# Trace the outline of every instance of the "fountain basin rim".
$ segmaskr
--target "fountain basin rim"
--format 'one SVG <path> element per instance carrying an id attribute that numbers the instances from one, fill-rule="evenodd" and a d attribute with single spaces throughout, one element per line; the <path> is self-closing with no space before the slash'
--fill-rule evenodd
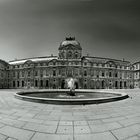
<path id="1" fill-rule="evenodd" d="M 95 104 L 109 102 L 116 101 L 128 98 L 129 96 L 125 93 L 116 92 L 112 91 L 108 91 L 104 90 L 106 91 L 100 90 L 101 91 L 95 90 L 77 90 L 74 92 L 79 93 L 89 93 L 94 92 L 92 93 L 96 92 L 106 94 L 104 93 L 109 93 L 114 94 L 119 96 L 113 97 L 96 98 L 90 98 L 82 99 L 84 98 L 79 99 L 71 98 L 72 99 L 64 98 L 66 99 L 50 98 L 33 97 L 25 96 L 25 95 L 29 93 L 42 93 L 46 92 L 51 93 L 56 92 L 54 93 L 59 92 L 57 93 L 64 91 L 62 92 L 66 91 L 66 92 L 70 90 L 63 90 L 57 89 L 59 90 L 54 90 L 50 89 L 52 90 L 38 90 L 26 91 L 15 93 L 15 95 L 14 96 L 19 99 L 28 101 L 42 103 L 55 104 L 59 104 L 59 105 L 63 104 L 72 105 L 89 104 Z"/>

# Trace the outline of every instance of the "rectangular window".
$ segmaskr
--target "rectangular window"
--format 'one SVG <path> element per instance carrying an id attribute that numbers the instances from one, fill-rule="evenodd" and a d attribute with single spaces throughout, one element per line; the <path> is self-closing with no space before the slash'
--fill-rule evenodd
<path id="1" fill-rule="evenodd" d="M 29 70 L 28 72 L 28 77 L 30 77 L 30 73 L 31 74 Z"/>

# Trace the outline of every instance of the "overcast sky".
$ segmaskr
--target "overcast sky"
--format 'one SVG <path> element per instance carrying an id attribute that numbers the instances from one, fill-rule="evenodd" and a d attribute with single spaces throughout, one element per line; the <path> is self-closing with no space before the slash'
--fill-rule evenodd
<path id="1" fill-rule="evenodd" d="M 16 58 L 24 58 L 36 56 L 47 56 L 51 54 L 58 55 L 58 48 L 60 43 L 64 40 L 66 36 L 75 36 L 78 41 L 80 42 L 83 49 L 83 55 L 86 55 L 87 53 L 92 56 L 109 57 L 117 59 L 125 59 L 132 62 L 140 61 L 140 4 L 139 0 L 0 0 L 0 59 L 3 59 L 7 61 L 12 60 Z"/>

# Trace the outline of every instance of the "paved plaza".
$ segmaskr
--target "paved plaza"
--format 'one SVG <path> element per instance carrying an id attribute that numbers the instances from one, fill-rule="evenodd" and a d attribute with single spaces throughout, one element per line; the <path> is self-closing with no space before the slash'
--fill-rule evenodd
<path id="1" fill-rule="evenodd" d="M 0 140 L 140 140 L 140 90 L 138 89 L 128 90 L 117 90 L 120 92 L 125 92 L 129 94 L 130 98 L 123 100 L 115 102 L 101 104 L 87 105 L 57 105 L 43 104 L 24 101 L 14 98 L 14 93 L 20 90 L 0 90 Z"/>

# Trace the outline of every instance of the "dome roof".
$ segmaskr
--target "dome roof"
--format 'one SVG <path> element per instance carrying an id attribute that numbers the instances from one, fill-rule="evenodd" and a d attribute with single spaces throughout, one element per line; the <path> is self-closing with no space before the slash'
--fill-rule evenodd
<path id="1" fill-rule="evenodd" d="M 65 38 L 67 39 L 62 42 L 61 43 L 59 49 L 63 49 L 65 46 L 72 45 L 78 48 L 78 49 L 82 49 L 79 42 L 75 40 L 75 37 L 68 37 L 70 38 Z"/>

